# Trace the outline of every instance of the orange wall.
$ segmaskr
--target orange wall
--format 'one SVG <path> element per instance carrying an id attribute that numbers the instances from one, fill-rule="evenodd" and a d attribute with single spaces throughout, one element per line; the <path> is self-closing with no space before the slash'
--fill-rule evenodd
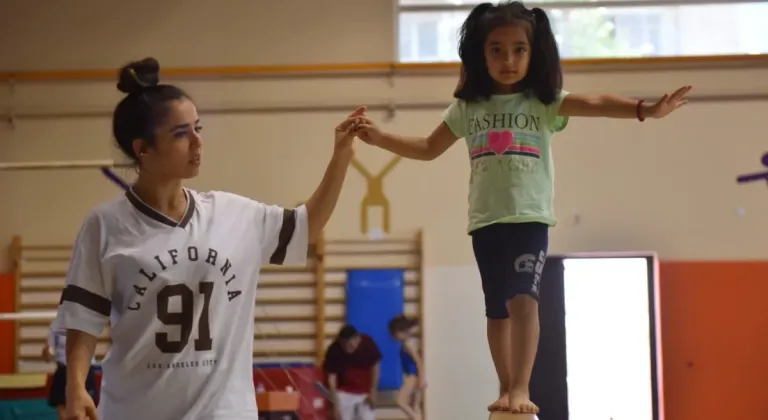
<path id="1" fill-rule="evenodd" d="M 663 351 L 665 414 L 666 420 L 717 420 L 721 419 L 764 420 L 768 417 L 768 314 L 768 262 L 662 262 L 660 269 Z"/>
<path id="2" fill-rule="evenodd" d="M 15 357 L 14 346 L 15 340 L 14 323 L 10 322 L 0 322 L 0 374 L 13 372 L 15 366 L 14 355 Z M 0 274 L 0 313 L 7 312 L 15 312 L 15 299 L 16 295 L 15 282 L 15 278 L 13 274 Z"/>

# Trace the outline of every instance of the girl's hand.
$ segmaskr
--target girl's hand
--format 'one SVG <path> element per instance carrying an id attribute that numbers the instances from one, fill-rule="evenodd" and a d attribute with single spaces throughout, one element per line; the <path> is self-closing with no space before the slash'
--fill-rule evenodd
<path id="1" fill-rule="evenodd" d="M 348 116 L 347 119 L 340 124 L 335 129 L 335 152 L 345 154 L 354 155 L 354 141 L 355 135 L 358 125 L 362 122 L 366 107 L 361 106 Z"/>
<path id="2" fill-rule="evenodd" d="M 363 117 L 360 124 L 358 124 L 355 135 L 366 143 L 372 145 L 377 145 L 380 141 L 382 137 L 382 132 L 374 122 L 367 117 Z"/>
<path id="3" fill-rule="evenodd" d="M 655 104 L 649 108 L 647 116 L 651 118 L 661 118 L 665 117 L 674 111 L 688 103 L 684 96 L 692 90 L 692 86 L 685 86 L 678 89 L 670 95 L 666 94 Z"/>

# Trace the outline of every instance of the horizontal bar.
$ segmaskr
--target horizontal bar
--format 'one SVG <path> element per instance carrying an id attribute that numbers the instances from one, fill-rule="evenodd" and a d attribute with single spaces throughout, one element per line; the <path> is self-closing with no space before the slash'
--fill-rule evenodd
<path id="1" fill-rule="evenodd" d="M 69 262 L 71 257 L 63 256 L 43 256 L 41 257 L 23 257 L 21 261 L 26 263 L 31 262 L 47 262 L 51 263 L 56 262 Z"/>
<path id="2" fill-rule="evenodd" d="M 0 171 L 19 170 L 39 170 L 62 169 L 90 169 L 106 167 L 130 167 L 130 164 L 121 164 L 111 160 L 92 160 L 88 161 L 60 161 L 38 162 L 0 162 Z"/>
<path id="3" fill-rule="evenodd" d="M 356 104 L 352 105 L 346 104 L 332 105 L 318 103 L 314 105 L 286 105 L 252 106 L 221 106 L 214 108 L 198 107 L 198 113 L 208 115 L 241 115 L 264 114 L 305 113 L 348 113 L 363 104 Z M 14 119 L 38 120 L 43 119 L 78 119 L 103 118 L 111 116 L 114 111 L 106 110 L 72 111 L 32 111 L 16 110 L 12 113 Z M 438 103 L 404 104 L 396 105 L 399 110 L 428 110 L 448 106 L 447 102 Z M 387 103 L 385 104 L 367 104 L 368 111 L 388 111 L 392 109 L 393 104 Z M 0 110 L 0 116 L 12 114 L 7 110 Z"/>
<path id="4" fill-rule="evenodd" d="M 56 317 L 56 311 L 35 312 L 25 311 L 26 312 L 4 313 L 0 313 L 0 321 L 7 320 L 19 321 L 22 326 L 48 326 L 52 320 Z M 313 315 L 257 315 L 253 318 L 255 323 L 267 323 L 271 325 L 278 323 L 294 323 L 315 321 L 316 317 Z M 326 320 L 331 321 L 335 320 L 339 321 L 343 320 L 340 316 L 336 319 L 332 319 L 326 316 Z"/>
<path id="5" fill-rule="evenodd" d="M 255 302 L 256 306 L 266 307 L 267 306 L 303 306 L 315 304 L 315 298 L 261 298 L 257 297 Z M 29 302 L 27 303 L 21 303 L 19 306 L 22 312 L 37 311 L 54 310 L 58 308 L 59 302 Z M 345 298 L 341 297 L 325 298 L 326 305 L 341 304 L 345 304 Z M 418 302 L 418 297 L 405 297 L 405 303 L 414 303 Z"/>
<path id="6" fill-rule="evenodd" d="M 265 76 L 287 74 L 330 73 L 371 72 L 393 70 L 393 63 L 353 63 L 298 65 L 231 66 L 202 67 L 186 68 L 168 68 L 161 71 L 162 75 L 166 77 L 200 78 Z M 91 80 L 107 79 L 112 80 L 117 76 L 117 69 L 91 69 L 86 70 L 33 71 L 21 72 L 10 72 L 0 73 L 0 79 L 11 81 Z"/>
<path id="7" fill-rule="evenodd" d="M 589 2 L 577 1 L 555 1 L 551 2 L 529 1 L 526 2 L 527 7 L 539 7 L 548 10 L 558 9 L 562 10 L 567 9 L 628 8 L 655 7 L 673 7 L 707 5 L 732 5 L 735 3 L 760 3 L 765 0 L 735 0 L 731 1 L 715 0 L 688 0 L 684 1 L 676 0 L 598 0 Z M 459 5 L 441 4 L 435 4 L 431 5 L 403 5 L 399 6 L 399 12 L 438 12 L 471 11 L 478 4 L 463 4 Z"/>
<path id="8" fill-rule="evenodd" d="M 314 332 L 254 332 L 254 340 L 303 340 L 314 339 L 316 335 Z M 18 341 L 22 344 L 44 344 L 48 341 L 48 337 L 42 336 L 44 337 L 21 337 Z M 98 337 L 97 336 L 97 341 L 104 343 L 105 342 L 111 342 L 109 335 L 103 335 Z M 326 332 L 326 338 L 334 338 L 336 333 Z"/>
<path id="9" fill-rule="evenodd" d="M 315 338 L 315 334 L 311 332 L 306 333 L 304 332 L 254 332 L 254 340 L 296 340 L 313 339 Z M 22 344 L 44 344 L 48 341 L 48 337 L 20 337 L 19 341 Z M 101 336 L 96 339 L 101 342 L 110 342 L 110 336 Z M 332 334 L 326 334 L 330 337 Z"/>
<path id="10" fill-rule="evenodd" d="M 72 250 L 73 245 L 67 245 L 61 244 L 59 245 L 23 245 L 21 248 L 22 252 L 49 251 L 63 251 Z"/>
<path id="11" fill-rule="evenodd" d="M 263 289 L 298 289 L 302 288 L 315 287 L 317 283 L 313 280 L 299 281 L 260 280 L 258 284 L 258 288 Z M 64 286 L 64 279 L 66 274 L 62 272 L 61 276 L 57 276 L 62 281 L 57 284 L 41 284 L 37 283 L 29 284 L 22 284 L 19 290 L 23 293 L 60 293 Z M 325 287 L 338 287 L 346 285 L 346 279 L 342 278 L 336 279 L 325 279 Z M 407 279 L 403 285 L 412 286 L 418 285 L 418 279 Z"/>
<path id="12" fill-rule="evenodd" d="M 382 249 L 380 250 L 340 250 L 336 251 L 332 250 L 326 250 L 325 255 L 328 256 L 374 256 L 378 255 L 399 256 L 418 255 L 421 252 L 417 249 L 405 250 L 398 250 Z"/>
<path id="13" fill-rule="evenodd" d="M 306 357 L 315 356 L 315 350 L 296 350 L 280 349 L 278 350 L 254 350 L 253 357 Z M 18 354 L 18 360 L 27 362 L 38 361 L 42 361 L 43 359 L 41 355 L 27 354 Z M 107 353 L 102 354 L 98 350 L 95 355 L 99 359 L 103 358 Z"/>
<path id="14" fill-rule="evenodd" d="M 52 320 L 56 317 L 56 311 L 48 311 L 46 312 L 34 312 L 0 313 L 0 321 L 5 320 L 18 320 L 21 326 L 48 326 Z M 271 326 L 280 323 L 297 323 L 315 321 L 316 315 L 254 315 L 254 322 L 258 324 L 267 324 Z M 326 314 L 325 317 L 326 322 L 343 322 L 346 318 L 342 315 Z M 417 317 L 417 314 L 406 314 L 407 317 Z"/>
<path id="15" fill-rule="evenodd" d="M 315 305 L 315 298 L 263 298 L 257 297 L 255 304 L 262 307 L 271 306 L 290 306 L 288 305 L 298 306 Z M 36 311 L 43 312 L 47 310 L 54 310 L 58 308 L 59 302 L 28 302 L 19 304 L 22 313 L 28 313 L 32 311 Z M 341 297 L 325 298 L 324 300 L 327 305 L 340 304 L 345 304 L 345 298 Z M 418 297 L 405 297 L 405 303 L 414 303 L 418 302 Z M 17 318 L 20 319 L 30 319 L 28 318 Z M 42 315 L 41 319 L 46 319 Z"/>
<path id="16" fill-rule="evenodd" d="M 350 104 L 327 105 L 283 106 L 279 105 L 263 106 L 247 106 L 208 108 L 198 108 L 198 113 L 205 115 L 278 114 L 293 113 L 346 113 L 361 105 L 366 105 L 369 111 L 413 111 L 442 110 L 449 106 L 450 102 L 436 101 L 434 102 L 410 103 L 398 103 Z M 112 111 L 102 110 L 104 111 L 65 111 L 45 113 L 27 112 L 21 111 L 14 113 L 14 118 L 40 120 L 59 119 L 103 118 L 111 115 Z M 691 95 L 687 98 L 692 102 L 722 102 L 745 101 L 762 101 L 768 99 L 768 93 L 741 93 L 737 94 L 711 94 Z M 638 97 L 637 99 L 658 100 L 654 97 Z M 374 239 L 368 242 L 379 242 Z"/>
<path id="17" fill-rule="evenodd" d="M 270 266 L 262 267 L 261 273 L 264 274 L 266 273 L 271 274 L 309 273 L 313 273 L 313 268 L 309 265 L 305 267 L 299 266 L 294 267 L 288 266 Z M 66 270 L 47 270 L 43 271 L 25 271 L 21 272 L 21 278 L 63 278 L 66 274 Z M 25 257 L 22 257 L 21 262 L 25 261 Z"/>
<path id="18" fill-rule="evenodd" d="M 314 305 L 315 301 L 314 297 L 310 298 L 266 298 L 257 297 L 255 302 L 257 306 L 279 306 L 283 305 L 287 306 L 292 305 L 299 306 Z M 33 311 L 38 312 L 45 312 L 49 310 L 56 310 L 59 305 L 58 301 L 54 302 L 28 302 L 20 303 L 19 307 L 22 313 L 28 313 Z M 326 304 L 344 304 L 344 298 L 327 298 L 325 300 Z M 22 320 L 26 318 L 18 318 Z"/>
<path id="19" fill-rule="evenodd" d="M 326 246 L 339 245 L 362 245 L 371 243 L 382 244 L 411 244 L 416 242 L 418 240 L 415 238 L 410 239 L 400 238 L 385 238 L 381 239 L 372 240 L 368 239 L 330 239 L 326 240 Z"/>
<path id="20" fill-rule="evenodd" d="M 405 62 L 382 62 L 377 63 L 343 64 L 318 64 L 283 66 L 230 66 L 208 67 L 185 67 L 162 69 L 162 76 L 169 78 L 202 79 L 276 77 L 274 76 L 297 77 L 328 75 L 350 76 L 350 73 L 377 75 L 407 74 L 449 69 L 458 71 L 458 63 L 454 62 L 411 63 Z M 586 67 L 590 69 L 617 66 L 634 68 L 649 65 L 711 64 L 718 65 L 725 63 L 742 65 L 746 62 L 768 62 L 768 55 L 731 54 L 727 55 L 621 58 L 591 58 L 563 59 L 563 65 L 566 71 Z M 113 80 L 117 73 L 117 69 L 28 71 L 8 72 L 0 72 L 0 80 L 8 83 L 27 82 L 98 81 Z"/>
<path id="21" fill-rule="evenodd" d="M 52 320 L 56 317 L 57 311 L 29 311 L 27 312 L 4 313 L 0 313 L 0 320 Z"/>
<path id="22" fill-rule="evenodd" d="M 324 269 L 326 274 L 333 274 L 344 273 L 350 270 L 358 270 L 362 269 L 369 270 L 377 270 L 400 269 L 408 271 L 415 271 L 419 269 L 416 263 L 411 264 L 402 264 L 380 265 L 371 264 L 367 265 L 342 264 L 336 265 L 326 265 Z M 66 271 L 60 270 L 53 270 L 49 271 L 25 271 L 21 273 L 21 278 L 64 278 L 66 275 Z M 313 272 L 312 267 L 298 267 L 294 270 L 275 270 L 276 266 L 268 266 L 262 268 L 261 274 L 276 274 L 295 273 L 308 274 Z M 268 282 L 274 282 L 271 280 L 264 280 Z"/>

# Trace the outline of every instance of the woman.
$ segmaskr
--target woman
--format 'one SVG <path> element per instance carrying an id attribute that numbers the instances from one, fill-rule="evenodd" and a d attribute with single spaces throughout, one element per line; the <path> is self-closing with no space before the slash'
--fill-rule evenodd
<path id="1" fill-rule="evenodd" d="M 260 268 L 265 264 L 305 264 L 308 245 L 320 235 L 337 202 L 353 153 L 353 129 L 364 108 L 358 109 L 336 128 L 334 152 L 320 185 L 304 205 L 292 210 L 269 205 L 230 193 L 217 191 L 201 193 L 182 186 L 183 180 L 198 176 L 202 155 L 201 122 L 191 97 L 176 86 L 159 84 L 159 63 L 151 58 L 127 65 L 120 72 L 118 89 L 126 94 L 113 113 L 113 133 L 122 152 L 137 164 L 138 178 L 125 196 L 100 205 L 87 216 L 77 236 L 57 321 L 67 332 L 67 395 L 66 414 L 68 419 L 147 420 L 245 420 L 258 418 L 252 372 L 254 302 Z M 109 319 L 112 345 L 102 364 L 103 377 L 98 412 L 85 388 L 85 379 L 96 341 Z"/>

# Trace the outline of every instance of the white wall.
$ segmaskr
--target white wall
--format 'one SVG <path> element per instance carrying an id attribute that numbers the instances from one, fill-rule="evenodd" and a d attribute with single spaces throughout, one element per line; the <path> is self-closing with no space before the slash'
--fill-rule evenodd
<path id="1" fill-rule="evenodd" d="M 427 414 L 430 419 L 467 419 L 482 418 L 487 406 L 498 397 L 499 385 L 487 345 L 483 298 L 479 273 L 474 266 L 446 266 L 432 267 L 426 271 L 425 298 L 425 356 L 428 386 L 427 390 Z"/>

